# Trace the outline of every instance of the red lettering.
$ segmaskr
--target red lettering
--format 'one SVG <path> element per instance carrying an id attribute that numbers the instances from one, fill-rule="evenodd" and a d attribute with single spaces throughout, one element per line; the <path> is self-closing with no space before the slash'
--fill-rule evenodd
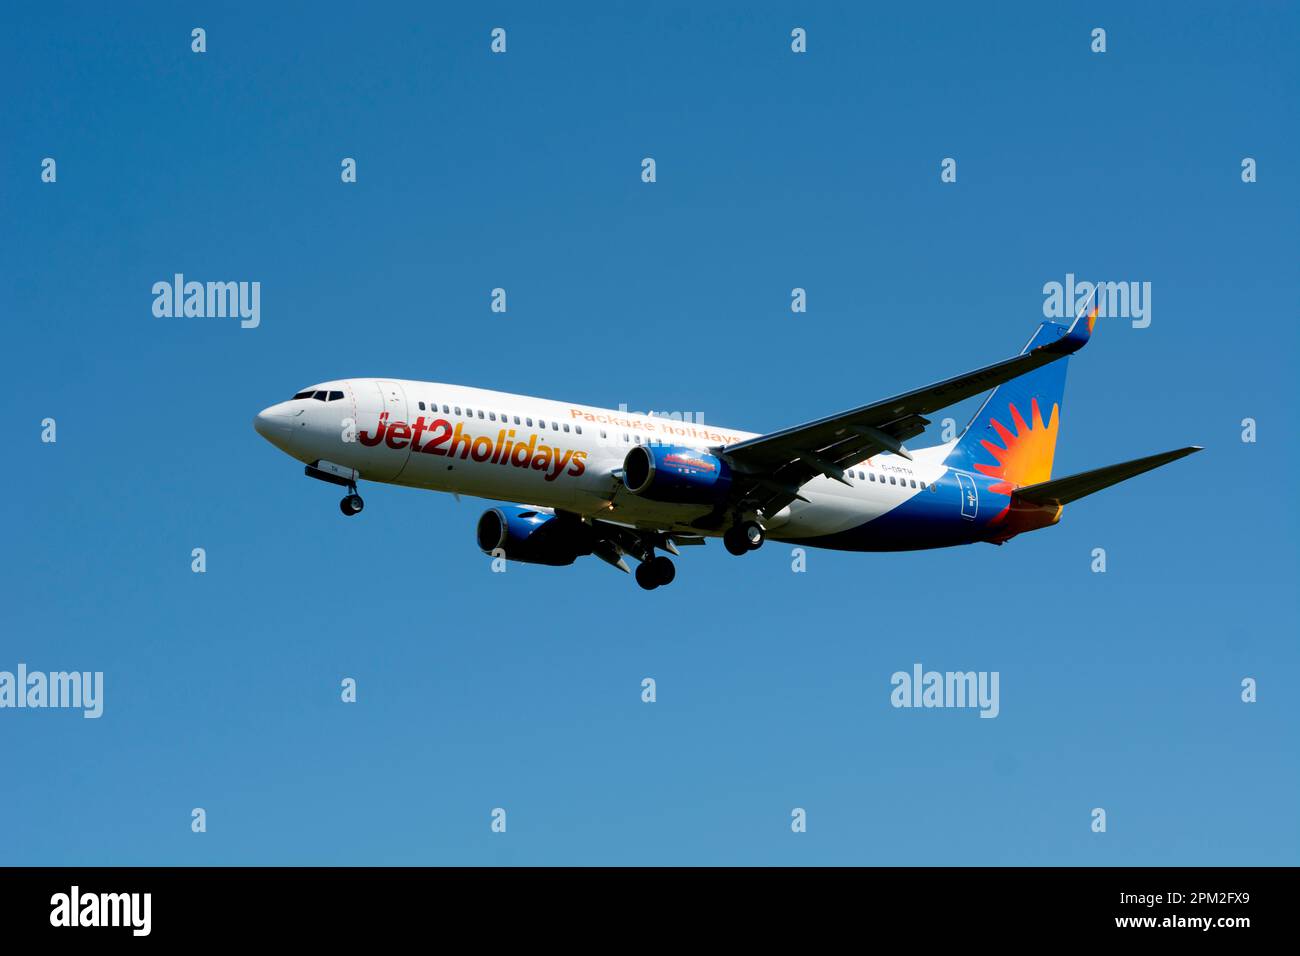
<path id="1" fill-rule="evenodd" d="M 378 424 L 373 438 L 364 430 L 358 432 L 358 441 L 367 446 L 372 447 L 377 445 L 383 440 L 386 428 L 387 412 L 384 412 L 379 415 Z"/>
<path id="2" fill-rule="evenodd" d="M 420 448 L 421 452 L 439 455 L 445 455 L 448 453 L 439 447 L 451 437 L 451 423 L 444 419 L 439 419 L 430 423 L 429 428 L 431 438 Z"/>
<path id="3" fill-rule="evenodd" d="M 403 422 L 398 422 L 390 426 L 385 442 L 390 448 L 399 449 L 407 447 L 407 440 L 410 438 L 411 432 L 410 426 Z"/>
<path id="4" fill-rule="evenodd" d="M 425 419 L 423 415 L 420 415 L 414 425 L 414 429 L 411 441 L 411 446 L 412 450 L 418 450 L 420 439 L 426 427 Z"/>

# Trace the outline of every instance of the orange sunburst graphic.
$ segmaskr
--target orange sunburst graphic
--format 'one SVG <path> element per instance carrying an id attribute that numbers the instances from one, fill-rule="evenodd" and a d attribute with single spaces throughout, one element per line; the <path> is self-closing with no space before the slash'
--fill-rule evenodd
<path id="1" fill-rule="evenodd" d="M 1059 405 L 1053 404 L 1048 425 L 1044 425 L 1036 397 L 1031 400 L 1031 425 L 1027 425 L 1014 403 L 1008 407 L 1015 430 L 1014 434 L 995 419 L 989 420 L 1005 447 L 1001 447 L 987 440 L 981 440 L 981 445 L 998 461 L 997 465 L 975 464 L 976 470 L 988 476 L 1003 479 L 991 486 L 991 491 L 1008 495 L 1016 488 L 1050 479 L 1059 422 Z"/>
<path id="2" fill-rule="evenodd" d="M 1094 305 L 1087 319 L 1087 326 L 1089 334 L 1092 334 L 1099 312 L 1099 305 Z"/>

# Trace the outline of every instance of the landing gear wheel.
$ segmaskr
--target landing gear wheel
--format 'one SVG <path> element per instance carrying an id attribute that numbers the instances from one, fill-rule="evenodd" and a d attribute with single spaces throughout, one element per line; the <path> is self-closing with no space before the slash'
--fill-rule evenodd
<path id="1" fill-rule="evenodd" d="M 658 586 L 669 585 L 675 578 L 675 566 L 669 558 L 664 556 L 657 556 L 646 562 Z"/>
<path id="2" fill-rule="evenodd" d="M 727 530 L 723 537 L 725 547 L 732 555 L 741 555 L 758 548 L 762 545 L 765 539 L 765 534 L 762 528 L 757 522 L 749 521 L 744 521 Z"/>
<path id="3" fill-rule="evenodd" d="M 344 497 L 340 502 L 340 510 L 346 516 L 352 516 L 358 514 L 363 510 L 364 504 L 363 499 L 355 492 Z"/>
<path id="4" fill-rule="evenodd" d="M 652 561 L 645 561 L 637 565 L 634 574 L 635 579 L 640 587 L 646 590 L 651 590 L 659 586 L 659 582 L 655 573 L 651 565 Z"/>

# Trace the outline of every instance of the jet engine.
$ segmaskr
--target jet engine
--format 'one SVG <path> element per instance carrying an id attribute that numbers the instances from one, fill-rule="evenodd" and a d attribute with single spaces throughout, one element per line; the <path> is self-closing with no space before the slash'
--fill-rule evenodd
<path id="1" fill-rule="evenodd" d="M 570 565 L 578 557 L 592 553 L 593 540 L 590 528 L 579 521 L 562 518 L 550 513 L 517 506 L 504 505 L 486 510 L 479 519 L 476 534 L 478 546 L 487 554 L 496 555 L 498 551 L 509 560 L 555 566 Z"/>
<path id="2" fill-rule="evenodd" d="M 727 464 L 708 452 L 684 446 L 639 445 L 630 449 L 624 461 L 622 482 L 630 493 L 658 502 L 692 504 L 714 504 L 724 499 L 731 485 L 731 472 Z"/>

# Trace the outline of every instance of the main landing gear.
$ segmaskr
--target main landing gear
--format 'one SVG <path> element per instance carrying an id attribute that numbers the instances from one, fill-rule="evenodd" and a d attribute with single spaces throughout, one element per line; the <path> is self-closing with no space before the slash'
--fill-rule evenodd
<path id="1" fill-rule="evenodd" d="M 655 556 L 643 561 L 635 569 L 635 578 L 639 586 L 648 590 L 671 583 L 675 578 L 675 567 L 670 559 L 665 556 Z"/>
<path id="2" fill-rule="evenodd" d="M 747 520 L 734 525 L 723 534 L 724 547 L 733 555 L 741 555 L 761 547 L 765 539 L 765 533 L 762 527 L 755 521 Z"/>
<path id="3" fill-rule="evenodd" d="M 357 494 L 354 487 L 351 492 L 340 501 L 340 510 L 346 516 L 353 516 L 360 513 L 363 509 L 364 505 L 364 501 L 359 494 Z"/>

